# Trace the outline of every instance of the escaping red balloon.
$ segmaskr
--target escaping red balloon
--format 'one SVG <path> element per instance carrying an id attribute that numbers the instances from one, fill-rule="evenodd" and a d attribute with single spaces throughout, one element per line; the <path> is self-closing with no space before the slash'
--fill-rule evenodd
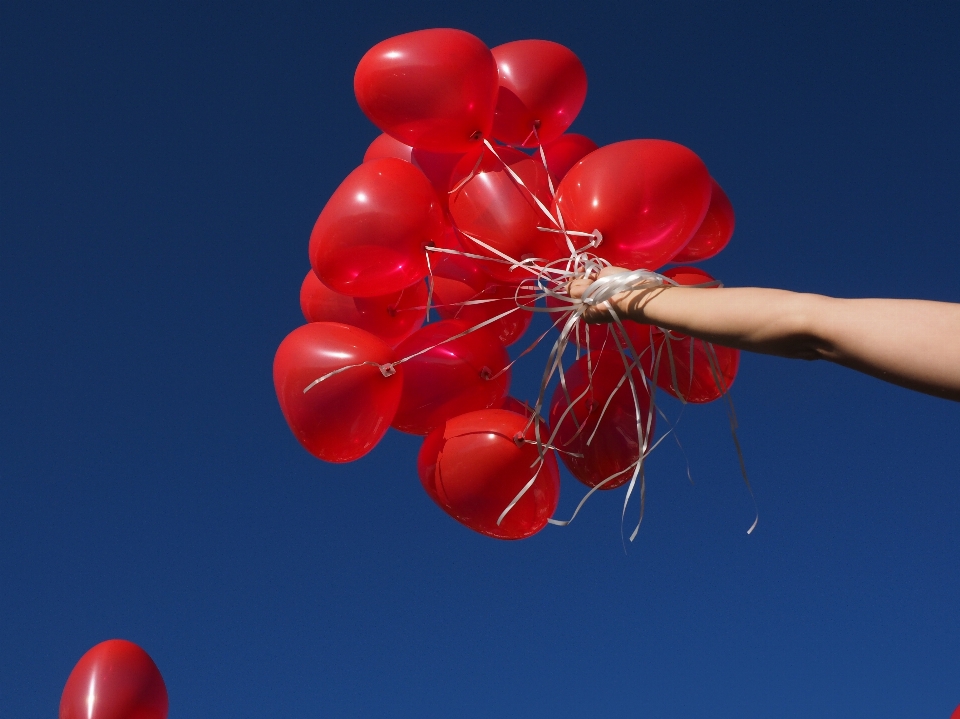
<path id="1" fill-rule="evenodd" d="M 405 371 L 402 394 L 392 425 L 396 429 L 413 434 L 426 434 L 448 419 L 466 412 L 499 406 L 506 395 L 510 384 L 509 355 L 492 331 L 483 328 L 453 339 L 472 328 L 459 320 L 443 320 L 424 326 L 399 345 L 395 351 L 401 358 L 416 355 L 402 365 Z"/>
<path id="2" fill-rule="evenodd" d="M 302 312 L 307 322 L 336 322 L 356 326 L 369 332 L 393 347 L 422 326 L 425 318 L 428 293 L 426 284 L 422 281 L 395 293 L 377 297 L 352 297 L 334 292 L 321 283 L 311 269 L 306 275 L 301 287 L 300 298 Z"/>
<path id="3" fill-rule="evenodd" d="M 426 438 L 418 456 L 418 474 L 428 495 L 453 518 L 477 532 L 499 539 L 521 539 L 531 536 L 543 528 L 556 509 L 559 496 L 559 472 L 553 453 L 549 452 L 539 461 L 534 427 L 523 415 L 503 409 L 490 409 L 467 413 L 447 420 Z M 498 525 L 497 521 L 513 500 L 533 478 L 534 482 Z"/>
<path id="4" fill-rule="evenodd" d="M 130 641 L 115 639 L 97 644 L 83 655 L 71 672 L 62 692 L 59 710 L 59 719 L 166 719 L 168 715 L 168 696 L 163 679 L 155 663 L 143 649 Z"/>
<path id="5" fill-rule="evenodd" d="M 585 70 L 579 59 L 571 50 L 557 43 L 543 40 L 520 40 L 503 44 L 492 49 L 499 73 L 499 88 L 493 132 L 497 139 L 507 144 L 533 147 L 550 141 L 561 135 L 575 119 L 584 102 L 587 89 L 587 78 Z"/>
<path id="6" fill-rule="evenodd" d="M 362 110 L 380 129 L 407 145 L 435 152 L 465 152 L 478 145 L 484 137 L 489 137 L 492 127 L 498 87 L 496 62 L 486 44 L 469 33 L 454 29 L 427 29 L 408 33 L 389 38 L 377 44 L 364 55 L 357 68 L 354 80 L 355 95 Z"/>
<path id="7" fill-rule="evenodd" d="M 381 440 L 397 411 L 403 387 L 403 365 L 397 365 L 392 375 L 379 369 L 395 361 L 394 351 L 377 337 L 359 328 L 344 324 L 328 322 L 315 322 L 297 328 L 283 340 L 275 356 L 273 374 L 276 392 L 284 416 L 298 441 L 313 455 L 330 462 L 350 462 L 366 454 Z M 327 379 L 315 384 L 318 379 L 328 375 Z"/>
<path id="8" fill-rule="evenodd" d="M 555 212 L 561 212 L 567 229 L 585 232 L 601 231 L 604 240 L 594 251 L 617 267 L 654 270 L 665 264 L 688 242 L 702 222 L 710 202 L 711 182 L 705 165 L 692 151 L 682 145 L 662 140 L 630 140 L 605 146 L 589 154 L 573 167 L 560 184 L 554 204 Z M 556 235 L 561 248 L 563 239 Z"/>

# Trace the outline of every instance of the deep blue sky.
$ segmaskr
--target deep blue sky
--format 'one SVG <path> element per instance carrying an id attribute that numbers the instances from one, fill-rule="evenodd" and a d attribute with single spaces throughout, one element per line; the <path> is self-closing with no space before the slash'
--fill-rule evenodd
<path id="1" fill-rule="evenodd" d="M 947 717 L 960 697 L 960 407 L 830 366 L 745 355 L 733 394 L 761 521 L 747 537 L 753 515 L 720 405 L 687 408 L 680 426 L 695 484 L 689 485 L 681 453 L 667 445 L 650 461 L 648 513 L 637 541 L 625 553 L 619 536 L 620 493 L 595 498 L 569 529 L 550 528 L 521 544 L 488 540 L 449 520 L 424 494 L 415 475 L 416 438 L 392 433 L 364 460 L 341 466 L 323 464 L 300 449 L 281 417 L 271 382 L 272 355 L 283 336 L 301 322 L 297 298 L 311 226 L 329 195 L 378 133 L 354 104 L 351 74 L 366 48 L 392 34 L 433 26 L 463 27 L 493 45 L 530 36 L 561 41 L 581 56 L 591 81 L 586 105 L 574 128 L 601 143 L 637 137 L 672 138 L 699 152 L 734 202 L 739 224 L 731 246 L 704 266 L 728 284 L 773 286 L 845 296 L 902 296 L 959 301 L 960 16 L 955 3 L 513 3 L 149 3 L 5 3 L 0 18 L 0 717 L 53 717 L 69 670 L 87 647 L 112 636 L 134 640 L 152 654 L 168 682 L 172 718 L 589 716 L 830 718 Z M 535 360 L 515 374 L 517 393 L 532 392 L 539 369 Z M 560 506 L 568 513 L 582 489 L 566 476 Z"/>

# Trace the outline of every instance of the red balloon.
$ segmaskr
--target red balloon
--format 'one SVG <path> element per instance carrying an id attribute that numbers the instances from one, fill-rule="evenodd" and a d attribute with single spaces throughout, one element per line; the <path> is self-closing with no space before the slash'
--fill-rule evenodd
<path id="1" fill-rule="evenodd" d="M 449 193 L 451 177 L 454 169 L 462 157 L 462 153 L 445 153 L 433 152 L 419 148 L 414 148 L 412 152 L 412 162 L 427 176 L 437 193 L 444 211 L 448 211 L 449 203 Z"/>
<path id="2" fill-rule="evenodd" d="M 579 59 L 571 50 L 557 43 L 543 40 L 520 40 L 501 45 L 492 49 L 499 73 L 499 89 L 493 135 L 503 143 L 533 147 L 559 137 L 572 123 L 584 103 L 587 89 L 587 78 L 585 70 Z"/>
<path id="3" fill-rule="evenodd" d="M 418 456 L 418 470 L 423 486 L 432 499 L 453 518 L 479 533 L 499 539 L 524 539 L 541 530 L 555 511 L 559 496 L 559 471 L 553 452 L 548 452 L 542 464 L 532 467 L 538 456 L 533 425 L 522 415 L 502 409 L 490 409 L 467 413 L 447 420 L 426 438 Z M 498 526 L 497 519 L 534 475 L 537 479 Z"/>
<path id="4" fill-rule="evenodd" d="M 431 258 L 433 270 L 433 298 L 438 314 L 445 319 L 454 319 L 461 308 L 461 303 L 470 300 L 480 293 L 491 283 L 491 279 L 481 267 L 481 262 L 464 256 L 442 253 Z"/>
<path id="5" fill-rule="evenodd" d="M 114 639 L 97 644 L 83 655 L 72 671 L 64 688 L 59 707 L 59 719 L 166 719 L 168 712 L 168 696 L 163 679 L 155 663 L 143 649 L 129 641 Z"/>
<path id="6" fill-rule="evenodd" d="M 532 312 L 522 307 L 532 307 L 534 303 L 532 296 L 533 289 L 524 284 L 518 287 L 492 284 L 466 300 L 481 304 L 467 304 L 454 308 L 453 318 L 463 321 L 469 326 L 475 326 L 517 307 L 521 307 L 487 326 L 506 347 L 521 339 L 532 322 Z"/>
<path id="7" fill-rule="evenodd" d="M 436 193 L 423 173 L 409 163 L 393 158 L 383 158 L 363 163 L 351 173 L 335 191 L 318 218 L 310 238 L 310 258 L 314 271 L 323 283 L 339 293 L 354 296 L 379 296 L 404 289 L 428 275 L 424 247 L 432 243 L 438 245 L 442 242 L 445 229 L 443 213 Z"/>
<path id="8" fill-rule="evenodd" d="M 731 239 L 735 225 L 735 217 L 732 204 L 724 191 L 715 180 L 711 180 L 712 184 L 712 194 L 710 204 L 706 215 L 701 225 L 690 241 L 671 261 L 676 262 L 693 262 L 707 259 L 713 257 L 725 248 Z"/>
<path id="9" fill-rule="evenodd" d="M 411 146 L 405 144 L 385 133 L 382 133 L 370 143 L 363 157 L 363 162 L 367 162 L 378 159 L 389 158 L 387 157 L 403 160 L 407 162 L 412 162 L 411 154 L 413 149 Z"/>
<path id="10" fill-rule="evenodd" d="M 659 349 L 660 357 L 656 380 L 657 385 L 672 395 L 690 403 L 704 403 L 716 400 L 731 387 L 738 370 L 740 354 L 739 350 L 711 344 L 679 333 L 671 332 L 665 336 L 661 330 L 654 328 L 654 345 Z M 662 273 L 684 286 L 701 285 L 716 281 L 707 273 L 695 267 L 674 267 Z M 652 354 L 651 367 L 648 371 L 652 373 Z"/>
<path id="11" fill-rule="evenodd" d="M 548 168 L 553 178 L 555 183 L 559 183 L 576 163 L 592 152 L 598 149 L 598 145 L 584 135 L 572 133 L 566 133 L 550 142 L 543 145 L 543 151 L 545 155 Z"/>
<path id="12" fill-rule="evenodd" d="M 314 272 L 309 270 L 301 286 L 300 302 L 303 315 L 308 322 L 336 322 L 356 326 L 373 334 L 392 347 L 396 345 L 422 326 L 426 315 L 427 287 L 422 280 L 399 292 L 377 297 L 352 297 L 334 292 L 321 283 Z"/>
<path id="13" fill-rule="evenodd" d="M 628 382 L 616 387 L 626 373 L 622 357 L 617 351 L 604 350 L 581 357 L 564 373 L 568 395 L 559 384 L 554 393 L 550 410 L 550 424 L 556 433 L 554 444 L 561 452 L 561 459 L 575 477 L 592 488 L 612 475 L 618 475 L 600 488 L 611 489 L 621 486 L 631 479 L 634 465 L 640 457 L 641 447 L 637 432 L 637 405 Z M 632 374 L 640 410 L 641 430 L 649 442 L 653 435 L 655 417 L 649 416 L 650 397 L 641 372 L 634 367 Z"/>
<path id="14" fill-rule="evenodd" d="M 717 280 L 708 273 L 701 269 L 690 266 L 676 266 L 666 270 L 661 274 L 671 279 L 681 286 L 696 286 L 700 285 L 709 286 L 718 286 Z"/>
<path id="15" fill-rule="evenodd" d="M 437 193 L 440 204 L 445 212 L 448 207 L 448 193 L 452 171 L 462 156 L 462 153 L 439 153 L 411 147 L 383 132 L 370 144 L 363 158 L 364 162 L 390 157 L 409 162 L 421 170 L 431 183 Z"/>
<path id="16" fill-rule="evenodd" d="M 500 408 L 509 411 L 519 414 L 529 419 L 532 415 L 533 411 L 529 404 L 512 396 L 508 396 L 504 398 L 503 403 Z"/>
<path id="17" fill-rule="evenodd" d="M 453 187 L 473 172 L 473 176 L 450 196 L 450 213 L 457 227 L 464 235 L 461 240 L 466 250 L 472 253 L 501 260 L 500 256 L 476 243 L 465 234 L 472 235 L 515 261 L 536 257 L 546 261 L 557 259 L 563 254 L 554 239 L 554 233 L 539 231 L 538 227 L 554 227 L 550 220 L 531 198 L 530 191 L 548 208 L 550 203 L 550 194 L 546 172 L 540 161 L 512 148 L 501 147 L 496 150 L 501 160 L 485 148 L 478 166 L 478 153 L 465 155 L 455 169 L 451 180 Z M 519 268 L 514 270 L 502 262 L 488 262 L 483 269 L 500 282 L 516 284 L 536 276 L 529 271 Z M 529 192 L 518 186 L 504 168 L 504 162 L 519 176 Z"/>
<path id="18" fill-rule="evenodd" d="M 664 140 L 630 140 L 605 146 L 589 154 L 571 169 L 558 188 L 553 210 L 561 212 L 567 229 L 588 232 L 599 230 L 604 239 L 595 252 L 615 265 L 636 269 L 655 269 L 666 263 L 688 242 L 702 222 L 710 202 L 711 184 L 709 173 L 700 158 L 684 146 Z M 562 246 L 562 236 L 553 235 Z"/>
<path id="19" fill-rule="evenodd" d="M 951 716 L 951 719 L 960 719 L 960 706 L 959 704 L 957 708 L 956 708 Z"/>
<path id="20" fill-rule="evenodd" d="M 273 370 L 276 393 L 285 418 L 298 441 L 314 456 L 329 462 L 348 462 L 359 458 L 371 450 L 385 434 L 397 410 L 403 386 L 403 365 L 397 365 L 393 376 L 385 376 L 376 365 L 388 365 L 398 358 L 391 348 L 369 332 L 346 324 L 327 322 L 315 322 L 297 328 L 284 339 L 276 353 Z M 313 385 L 316 379 L 350 365 L 362 365 L 347 369 Z"/>
<path id="21" fill-rule="evenodd" d="M 496 62 L 487 46 L 478 38 L 464 31 L 453 29 L 429 29 L 399 35 L 380 42 L 365 54 L 358 65 L 354 80 L 355 95 L 362 110 L 381 130 L 410 146 L 437 152 L 465 152 L 478 145 L 484 137 L 489 137 L 492 127 L 498 87 Z"/>
<path id="22" fill-rule="evenodd" d="M 739 364 L 739 350 L 716 345 L 681 335 L 679 339 L 671 339 L 661 352 L 660 365 L 656 381 L 658 386 L 677 398 L 693 403 L 707 403 L 720 398 L 732 385 L 736 376 Z M 674 363 L 677 383 L 675 387 L 670 367 L 671 356 Z"/>
<path id="23" fill-rule="evenodd" d="M 426 434 L 450 418 L 466 412 L 499 406 L 509 387 L 510 370 L 498 375 L 509 363 L 509 355 L 493 333 L 484 328 L 450 341 L 444 341 L 469 329 L 470 325 L 457 320 L 444 320 L 424 326 L 396 348 L 398 357 L 405 358 L 427 348 L 433 348 L 402 364 L 405 371 L 402 396 L 392 426 L 401 431 L 413 434 Z"/>

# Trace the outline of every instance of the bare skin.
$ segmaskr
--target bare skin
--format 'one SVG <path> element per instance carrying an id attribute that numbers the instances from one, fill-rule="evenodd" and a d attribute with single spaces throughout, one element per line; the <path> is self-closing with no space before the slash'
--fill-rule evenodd
<path id="1" fill-rule="evenodd" d="M 843 299 L 764 288 L 719 288 L 665 287 L 621 293 L 611 300 L 619 317 L 655 325 L 721 345 L 760 353 L 807 360 L 824 359 L 913 390 L 960 402 L 960 305 L 935 301 L 882 299 Z M 584 317 L 590 323 L 612 322 L 610 314 L 603 305 L 589 309 Z M 592 282 L 583 278 L 570 283 L 569 294 L 578 299 Z M 606 268 L 601 276 L 625 271 L 620 268 Z"/>

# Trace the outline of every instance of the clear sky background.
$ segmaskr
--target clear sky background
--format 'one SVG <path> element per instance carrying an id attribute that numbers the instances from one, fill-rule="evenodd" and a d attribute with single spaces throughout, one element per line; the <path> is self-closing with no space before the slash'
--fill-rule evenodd
<path id="1" fill-rule="evenodd" d="M 582 58 L 591 84 L 575 129 L 602 144 L 637 137 L 667 138 L 688 145 L 704 159 L 735 205 L 739 225 L 729 249 L 703 267 L 730 285 L 763 285 L 842 296 L 894 296 L 960 301 L 960 14 L 955 3 L 337 3 L 3 3 L 0 23 L 0 716 L 19 719 L 55 717 L 63 683 L 76 660 L 93 644 L 116 636 L 138 642 L 154 657 L 168 684 L 172 719 L 383 717 L 947 718 L 960 697 L 960 407 L 828 365 L 745 355 L 733 393 L 761 523 L 748 537 L 755 510 L 741 480 L 724 410 L 719 404 L 687 408 L 679 426 L 695 484 L 677 448 L 666 445 L 650 459 L 647 519 L 625 553 L 620 534 L 620 491 L 593 498 L 576 522 L 516 544 L 486 539 L 449 520 L 423 493 L 414 470 L 419 439 L 393 432 L 365 459 L 339 467 L 315 460 L 296 443 L 280 414 L 270 375 L 279 340 L 302 321 L 297 300 L 312 224 L 331 193 L 378 133 L 354 103 L 351 76 L 364 51 L 387 36 L 425 27 L 459 26 L 493 45 L 531 36 L 564 42 Z M 517 395 L 534 393 L 541 364 L 534 357 L 513 376 Z M 583 488 L 566 474 L 559 514 L 569 514 Z"/>

